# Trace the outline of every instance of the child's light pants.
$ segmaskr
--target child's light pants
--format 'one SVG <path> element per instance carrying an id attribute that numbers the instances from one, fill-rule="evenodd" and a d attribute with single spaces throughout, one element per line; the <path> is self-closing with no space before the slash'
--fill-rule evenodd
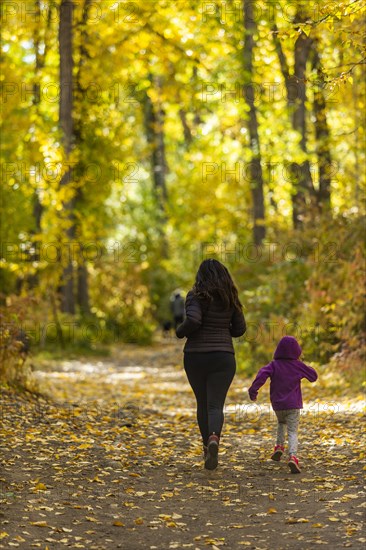
<path id="1" fill-rule="evenodd" d="M 298 434 L 297 436 L 300 413 L 300 409 L 291 409 L 287 410 L 276 410 L 275 413 L 277 417 L 278 422 L 277 433 L 277 445 L 284 446 L 285 438 L 285 427 L 287 424 L 288 440 L 288 450 L 290 455 L 296 455 L 298 446 Z"/>

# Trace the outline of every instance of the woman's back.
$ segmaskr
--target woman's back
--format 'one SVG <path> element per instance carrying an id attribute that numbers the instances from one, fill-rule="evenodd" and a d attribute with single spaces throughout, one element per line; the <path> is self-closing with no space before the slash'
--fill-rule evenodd
<path id="1" fill-rule="evenodd" d="M 232 338 L 244 334 L 246 328 L 243 313 L 234 307 L 226 308 L 218 295 L 214 295 L 211 301 L 205 301 L 201 300 L 190 291 L 187 295 L 186 302 L 186 320 L 176 333 L 180 337 L 187 336 L 184 352 L 199 352 L 226 351 L 234 353 Z"/>
<path id="2" fill-rule="evenodd" d="M 183 323 L 177 327 L 176 334 L 179 338 L 188 337 L 184 349 L 184 368 L 197 401 L 197 419 L 202 438 L 204 449 L 205 469 L 212 470 L 217 467 L 219 442 L 224 420 L 224 407 L 226 396 L 236 371 L 236 362 L 232 339 L 245 333 L 246 327 L 237 289 L 227 268 L 215 258 L 203 260 L 198 270 L 192 290 L 188 292 L 185 305 L 186 317 Z"/>

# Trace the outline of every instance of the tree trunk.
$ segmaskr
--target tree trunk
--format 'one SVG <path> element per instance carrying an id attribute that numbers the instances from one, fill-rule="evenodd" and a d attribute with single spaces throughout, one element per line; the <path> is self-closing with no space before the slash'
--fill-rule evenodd
<path id="1" fill-rule="evenodd" d="M 252 84 L 253 78 L 254 35 L 257 29 L 254 17 L 253 4 L 252 0 L 243 0 L 244 20 L 244 28 L 245 32 L 243 54 L 243 65 L 245 88 L 245 97 L 249 110 L 248 119 L 247 123 L 248 127 L 252 157 L 250 168 L 250 181 L 253 204 L 253 240 L 256 245 L 260 245 L 265 236 L 265 208 L 264 203 L 263 180 L 257 113 L 255 103 L 255 92 Z"/>
<path id="2" fill-rule="evenodd" d="M 330 132 L 327 120 L 326 104 L 324 92 L 325 84 L 324 74 L 323 74 L 316 41 L 314 41 L 312 47 L 312 63 L 313 69 L 317 71 L 318 80 L 316 89 L 314 93 L 314 97 L 313 110 L 315 118 L 315 132 L 317 149 L 319 181 L 319 187 L 317 197 L 318 208 L 320 212 L 330 211 L 331 203 L 331 163 L 332 161 L 330 149 Z"/>
<path id="3" fill-rule="evenodd" d="M 187 121 L 186 111 L 182 108 L 179 110 L 179 114 L 183 129 L 183 132 L 185 144 L 188 149 L 192 141 L 192 134 L 191 130 Z"/>
<path id="4" fill-rule="evenodd" d="M 35 65 L 35 79 L 33 87 L 33 105 L 39 106 L 40 100 L 40 86 L 39 82 L 40 76 L 40 72 L 44 65 L 45 54 L 45 50 L 42 56 L 40 50 L 40 41 L 39 26 L 36 24 L 34 32 Z M 33 213 L 35 221 L 35 234 L 40 233 L 41 229 L 41 219 L 43 208 L 39 200 L 37 189 L 36 188 L 33 198 Z M 40 16 L 41 12 L 40 4 L 40 0 L 35 0 L 35 7 L 37 15 L 37 21 L 41 20 Z M 48 25 L 50 25 L 51 7 L 49 10 Z M 35 245 L 35 250 L 38 250 Z"/>
<path id="5" fill-rule="evenodd" d="M 149 95 L 145 95 L 145 123 L 147 140 L 151 148 L 151 163 L 152 173 L 155 191 L 157 198 L 159 207 L 162 213 L 165 213 L 165 205 L 167 198 L 166 178 L 167 166 L 165 153 L 164 132 L 164 114 L 161 105 L 154 105 Z"/>
<path id="6" fill-rule="evenodd" d="M 300 134 L 300 147 L 303 152 L 307 154 L 306 100 L 306 65 L 308 60 L 312 39 L 302 32 L 299 35 L 295 43 L 294 60 L 294 75 L 290 76 L 287 60 L 278 37 L 278 30 L 275 24 L 272 29 L 273 31 L 273 38 L 281 69 L 285 82 L 288 107 L 290 113 L 292 113 L 291 120 L 293 129 Z M 292 162 L 289 168 L 294 190 L 292 198 L 293 214 L 293 221 L 294 227 L 300 227 L 303 223 L 308 210 L 308 205 L 311 201 L 314 192 L 314 188 L 310 168 L 310 162 L 307 160 L 301 163 Z M 296 14 L 294 22 L 296 24 L 302 21 L 301 15 Z"/>
<path id="7" fill-rule="evenodd" d="M 89 294 L 88 273 L 86 265 L 84 261 L 83 263 L 79 263 L 78 267 L 77 278 L 77 300 L 80 311 L 84 316 L 90 314 Z"/>
<path id="8" fill-rule="evenodd" d="M 74 138 L 76 147 L 81 147 L 84 138 L 83 133 L 83 125 L 86 113 L 85 112 L 83 98 L 85 91 L 82 85 L 82 69 L 85 63 L 90 57 L 86 44 L 88 36 L 86 27 L 88 18 L 88 13 L 92 0 L 85 0 L 83 8 L 81 21 L 79 57 L 78 67 L 75 79 L 75 86 L 76 96 L 79 108 L 78 113 L 79 115 L 74 122 Z M 79 252 L 77 260 L 78 265 L 77 272 L 77 303 L 81 313 L 86 315 L 90 313 L 89 286 L 87 264 L 83 252 L 83 244 L 81 241 L 80 227 L 75 220 L 75 233 L 79 241 Z M 83 201 L 84 191 L 84 187 L 78 186 L 75 198 L 75 209 Z M 85 164 L 81 158 L 78 164 L 77 173 L 83 174 L 85 169 Z"/>
<path id="9" fill-rule="evenodd" d="M 52 314 L 56 329 L 56 332 L 59 343 L 62 349 L 66 348 L 65 347 L 65 344 L 63 334 L 61 322 L 60 322 L 57 309 L 57 302 L 55 296 L 54 289 L 49 287 L 48 292 L 49 290 L 49 296 L 51 304 Z M 43 330 L 42 333 L 44 332 Z"/>
<path id="10" fill-rule="evenodd" d="M 32 103 L 38 115 L 38 107 L 40 103 L 40 82 L 41 72 L 44 66 L 48 48 L 48 42 L 47 38 L 51 27 L 52 15 L 52 6 L 50 6 L 48 12 L 44 41 L 44 49 L 42 54 L 41 49 L 40 25 L 35 25 L 33 38 L 35 57 L 35 65 Z M 36 186 L 32 198 L 34 228 L 31 232 L 32 245 L 29 254 L 29 262 L 38 262 L 40 259 L 38 250 L 39 242 L 36 236 L 41 234 L 41 222 L 43 211 L 43 205 L 40 203 L 38 190 Z M 28 288 L 34 288 L 38 286 L 39 282 L 38 272 L 27 276 L 26 280 Z M 36 20 L 41 22 L 41 11 L 40 0 L 35 0 L 35 6 Z"/>
<path id="11" fill-rule="evenodd" d="M 69 159 L 73 144 L 73 66 L 72 43 L 73 0 L 61 0 L 60 10 L 59 33 L 60 75 L 60 88 L 59 121 L 66 161 Z M 66 264 L 63 270 L 61 290 L 61 307 L 62 311 L 73 314 L 75 313 L 74 276 L 72 258 L 70 255 L 66 258 Z M 74 208 L 74 198 L 63 204 L 65 218 L 67 222 L 66 237 L 69 243 L 73 241 L 75 234 L 73 210 Z M 71 168 L 67 168 L 60 182 L 60 187 L 66 186 L 70 185 L 72 173 Z"/>
<path id="12" fill-rule="evenodd" d="M 150 147 L 150 159 L 153 183 L 158 209 L 158 225 L 157 229 L 159 233 L 162 247 L 161 251 L 162 257 L 168 257 L 168 244 L 165 236 L 164 227 L 167 221 L 166 210 L 166 204 L 168 197 L 166 183 L 166 175 L 168 171 L 165 150 L 164 121 L 164 112 L 160 103 L 154 104 L 149 95 L 146 92 L 144 104 L 144 114 L 146 134 L 147 141 Z M 155 83 L 151 75 L 148 76 L 152 83 L 159 86 L 159 82 Z"/>
<path id="13" fill-rule="evenodd" d="M 292 123 L 293 127 L 301 136 L 300 143 L 300 147 L 303 152 L 307 153 L 306 103 L 306 66 L 309 55 L 311 40 L 305 33 L 301 32 L 295 43 L 294 77 L 291 79 L 293 84 L 293 90 L 295 90 L 294 107 L 292 118 Z M 313 191 L 313 185 L 309 161 L 305 160 L 302 164 L 291 163 L 290 167 L 290 171 L 292 175 L 292 180 L 295 184 L 295 193 L 293 197 L 293 222 L 295 227 L 301 226 L 304 221 L 308 208 L 309 199 Z M 301 18 L 297 17 L 295 22 L 300 22 Z"/>

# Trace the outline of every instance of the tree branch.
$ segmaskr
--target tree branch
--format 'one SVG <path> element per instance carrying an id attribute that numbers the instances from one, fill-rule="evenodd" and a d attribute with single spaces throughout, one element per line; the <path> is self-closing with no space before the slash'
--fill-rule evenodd
<path id="1" fill-rule="evenodd" d="M 278 36 L 278 29 L 276 23 L 272 26 L 273 43 L 274 42 L 276 52 L 280 63 L 281 71 L 286 81 L 290 78 L 289 72 L 289 68 L 286 57 L 283 50 L 281 42 Z"/>

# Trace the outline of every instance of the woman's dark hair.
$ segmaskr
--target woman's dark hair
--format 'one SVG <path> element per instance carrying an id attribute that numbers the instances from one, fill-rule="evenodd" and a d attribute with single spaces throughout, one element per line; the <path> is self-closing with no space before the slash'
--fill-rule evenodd
<path id="1" fill-rule="evenodd" d="M 197 272 L 195 282 L 192 289 L 194 295 L 199 299 L 205 302 L 209 302 L 215 297 L 219 297 L 224 304 L 225 310 L 234 307 L 241 310 L 242 306 L 238 296 L 238 291 L 228 270 L 222 263 L 215 259 L 206 259 L 201 264 Z"/>

